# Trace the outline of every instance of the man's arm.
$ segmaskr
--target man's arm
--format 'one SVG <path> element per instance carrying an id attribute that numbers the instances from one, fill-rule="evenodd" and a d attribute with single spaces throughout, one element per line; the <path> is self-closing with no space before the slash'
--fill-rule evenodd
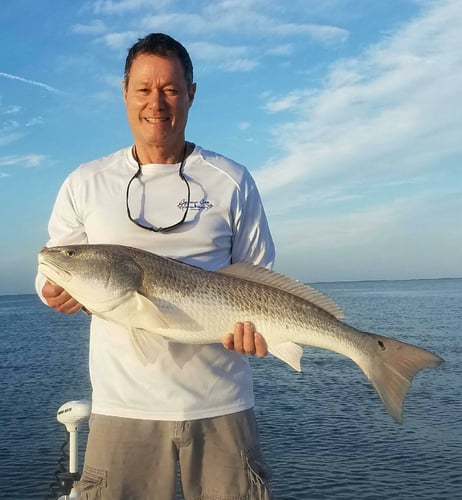
<path id="1" fill-rule="evenodd" d="M 74 196 L 70 178 L 69 176 L 60 188 L 48 223 L 49 239 L 47 243 L 49 247 L 61 245 L 87 243 L 87 236 L 83 225 L 80 220 L 75 208 Z M 80 310 L 82 306 L 66 292 L 63 288 L 48 281 L 44 275 L 38 272 L 36 277 L 35 284 L 36 291 L 40 299 L 47 305 L 57 311 L 68 314 L 72 314 Z"/>
<path id="2" fill-rule="evenodd" d="M 235 222 L 232 255 L 232 262 L 247 262 L 272 268 L 275 256 L 275 250 L 261 198 L 254 181 L 249 175 L 244 181 L 240 191 L 239 201 L 235 207 Z M 222 342 L 225 348 L 244 354 L 262 357 L 267 354 L 267 345 L 262 335 L 256 332 L 254 326 L 250 321 L 235 323 L 234 333 L 229 333 L 222 338 Z"/>

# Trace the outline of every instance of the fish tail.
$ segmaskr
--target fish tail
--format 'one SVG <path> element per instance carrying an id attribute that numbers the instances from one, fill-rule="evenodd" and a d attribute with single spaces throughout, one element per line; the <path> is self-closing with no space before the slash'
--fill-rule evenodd
<path id="1" fill-rule="evenodd" d="M 404 400 L 414 377 L 419 371 L 425 368 L 437 368 L 444 360 L 438 356 L 424 349 L 408 344 L 370 333 L 373 339 L 375 353 L 369 359 L 366 368 L 362 362 L 360 366 L 366 374 L 392 418 L 398 423 L 402 423 L 402 415 Z"/>

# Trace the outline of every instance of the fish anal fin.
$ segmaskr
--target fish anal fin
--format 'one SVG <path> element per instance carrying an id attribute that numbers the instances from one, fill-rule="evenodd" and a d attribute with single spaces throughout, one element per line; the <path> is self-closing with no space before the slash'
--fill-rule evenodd
<path id="1" fill-rule="evenodd" d="M 281 343 L 272 345 L 268 343 L 268 351 L 274 356 L 283 361 L 300 373 L 301 367 L 300 361 L 303 354 L 303 348 L 292 342 L 288 341 Z"/>
<path id="2" fill-rule="evenodd" d="M 338 319 L 343 318 L 343 313 L 340 307 L 336 304 L 334 300 L 315 289 L 299 281 L 279 273 L 270 270 L 264 267 L 243 262 L 239 262 L 231 265 L 216 272 L 243 279 L 252 281 L 284 291 L 310 302 L 318 307 L 323 309 Z"/>

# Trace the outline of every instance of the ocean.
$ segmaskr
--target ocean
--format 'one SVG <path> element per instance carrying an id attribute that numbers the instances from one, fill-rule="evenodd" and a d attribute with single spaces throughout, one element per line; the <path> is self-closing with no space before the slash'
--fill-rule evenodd
<path id="1" fill-rule="evenodd" d="M 362 330 L 375 332 L 424 347 L 443 357 L 446 362 L 436 370 L 424 370 L 417 375 L 405 401 L 403 426 L 394 423 L 362 372 L 348 359 L 327 351 L 306 347 L 300 374 L 275 358 L 252 359 L 257 406 L 256 410 L 264 453 L 273 473 L 272 489 L 276 498 L 286 500 L 327 499 L 331 500 L 420 499 L 425 500 L 462 499 L 462 279 L 430 280 L 321 283 L 313 285 L 333 298 L 344 309 L 346 322 Z M 58 314 L 44 306 L 35 295 L 0 296 L 0 500 L 53 499 L 55 476 L 66 435 L 64 427 L 56 421 L 56 410 L 67 401 L 91 397 L 88 370 L 88 318 L 83 314 L 68 316 Z M 84 424 L 81 434 L 80 455 L 82 459 L 87 429 Z"/>

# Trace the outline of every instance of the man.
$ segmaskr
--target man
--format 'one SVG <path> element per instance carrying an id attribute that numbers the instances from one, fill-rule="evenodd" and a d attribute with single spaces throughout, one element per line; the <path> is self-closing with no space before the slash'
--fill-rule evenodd
<path id="1" fill-rule="evenodd" d="M 126 62 L 123 90 L 128 120 L 135 140 L 133 146 L 81 166 L 66 179 L 58 195 L 49 224 L 49 246 L 80 243 L 113 243 L 138 247 L 210 270 L 215 270 L 241 260 L 271 267 L 274 259 L 274 248 L 259 195 L 253 180 L 245 168 L 222 156 L 185 141 L 185 127 L 196 89 L 191 61 L 185 48 L 167 35 L 151 34 L 137 42 L 129 51 Z M 270 498 L 267 484 L 269 473 L 261 456 L 253 408 L 253 387 L 247 355 L 266 355 L 266 343 L 249 322 L 237 322 L 232 333 L 223 332 L 223 344 L 195 347 L 164 342 L 155 363 L 144 366 L 137 357 L 124 328 L 93 316 L 90 339 L 90 371 L 93 391 L 91 421 L 83 474 L 76 487 L 86 499 L 172 499 L 175 495 L 176 463 L 180 465 L 184 498 Z M 72 314 L 82 307 L 64 290 L 38 274 L 37 289 L 45 302 L 57 311 Z"/>

